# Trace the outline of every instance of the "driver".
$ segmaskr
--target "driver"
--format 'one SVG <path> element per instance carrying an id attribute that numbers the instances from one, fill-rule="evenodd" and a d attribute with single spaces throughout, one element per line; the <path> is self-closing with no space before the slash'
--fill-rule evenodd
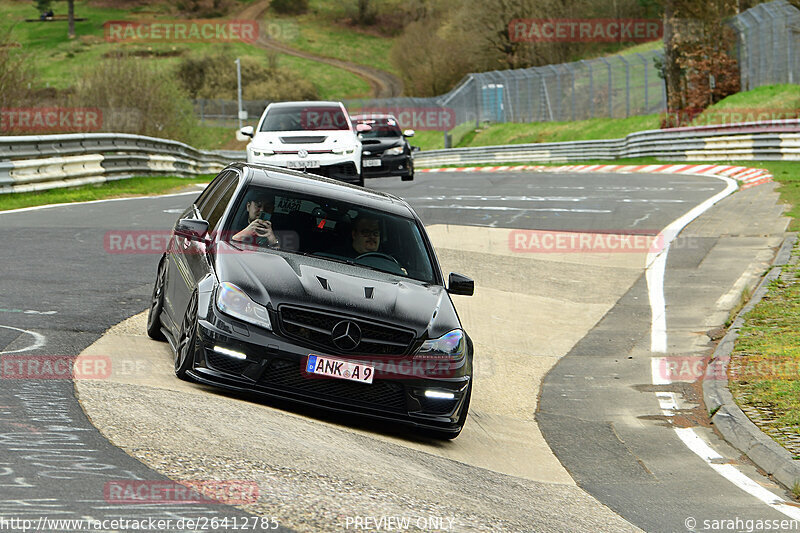
<path id="1" fill-rule="evenodd" d="M 380 245 L 381 237 L 381 233 L 379 219 L 367 216 L 360 216 L 355 220 L 351 234 L 352 238 L 351 253 L 353 258 L 369 252 L 377 252 Z"/>

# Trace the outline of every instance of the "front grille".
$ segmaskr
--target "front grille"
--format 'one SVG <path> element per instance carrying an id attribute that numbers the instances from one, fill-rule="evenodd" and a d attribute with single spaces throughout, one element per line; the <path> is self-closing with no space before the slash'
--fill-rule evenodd
<path id="1" fill-rule="evenodd" d="M 228 356 L 216 353 L 212 350 L 208 350 L 206 353 L 206 360 L 210 367 L 220 371 L 235 374 L 240 374 L 247 368 L 248 364 L 246 361 L 232 358 Z"/>
<path id="2" fill-rule="evenodd" d="M 355 355 L 384 355 L 397 356 L 406 354 L 415 337 L 414 331 L 384 325 L 359 318 L 339 315 L 282 305 L 278 307 L 281 329 L 285 335 L 333 353 L 345 353 Z M 356 323 L 361 330 L 362 337 L 360 343 L 354 350 L 345 352 L 337 348 L 332 342 L 331 333 L 335 325 L 343 320 L 349 320 Z"/>
<path id="3" fill-rule="evenodd" d="M 316 174 L 335 179 L 353 178 L 357 177 L 357 171 L 354 163 L 342 163 L 340 164 L 328 165 L 312 169 L 309 170 Z"/>
<path id="4" fill-rule="evenodd" d="M 279 359 L 272 359 L 269 364 L 261 379 L 261 384 L 274 388 L 311 394 L 319 399 L 343 402 L 356 406 L 400 412 L 406 412 L 407 408 L 403 386 L 392 382 L 376 380 L 371 384 L 358 383 L 341 379 L 310 375 L 304 374 L 300 363 Z"/>
<path id="5" fill-rule="evenodd" d="M 285 144 L 314 144 L 321 143 L 325 141 L 327 137 L 325 136 L 292 136 L 290 137 L 280 137 L 280 141 Z"/>
<path id="6" fill-rule="evenodd" d="M 455 405 L 455 400 L 425 398 L 421 400 L 422 407 L 422 411 L 429 414 L 440 415 L 448 415 L 452 412 Z"/>

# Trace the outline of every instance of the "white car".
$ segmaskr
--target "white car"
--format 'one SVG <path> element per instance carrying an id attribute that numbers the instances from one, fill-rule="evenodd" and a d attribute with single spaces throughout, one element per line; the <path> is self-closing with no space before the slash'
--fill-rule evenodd
<path id="1" fill-rule="evenodd" d="M 242 127 L 239 133 L 253 138 L 247 147 L 247 162 L 273 165 L 288 168 L 305 170 L 311 173 L 364 186 L 361 166 L 362 146 L 356 130 L 342 102 L 324 101 L 305 102 L 283 102 L 269 104 L 260 118 L 256 131 L 252 126 Z"/>

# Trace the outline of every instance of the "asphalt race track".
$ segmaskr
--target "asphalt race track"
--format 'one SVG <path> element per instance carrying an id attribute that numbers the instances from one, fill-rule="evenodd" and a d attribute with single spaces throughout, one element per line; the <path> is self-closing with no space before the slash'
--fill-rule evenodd
<path id="1" fill-rule="evenodd" d="M 108 249 L 107 232 L 167 230 L 192 194 L 111 201 L 0 214 L 4 242 L 0 286 L 0 355 L 105 356 L 115 371 L 104 379 L 68 380 L 4 379 L 0 388 L 2 460 L 0 516 L 31 518 L 149 518 L 274 516 L 281 527 L 302 531 L 352 530 L 389 516 L 411 517 L 411 530 L 455 531 L 704 531 L 704 519 L 789 520 L 780 506 L 766 504 L 719 475 L 676 436 L 675 427 L 693 428 L 701 439 L 778 501 L 787 495 L 706 427 L 695 389 L 687 383 L 673 383 L 668 389 L 680 398 L 680 416 L 664 417 L 652 376 L 653 357 L 699 358 L 711 347 L 706 331 L 722 324 L 744 286 L 751 283 L 770 260 L 785 228 L 771 184 L 734 193 L 687 227 L 669 252 L 664 291 L 667 303 L 668 352 L 650 354 L 650 311 L 644 271 L 647 248 L 627 252 L 514 249 L 516 229 L 612 236 L 627 232 L 652 238 L 674 220 L 726 187 L 722 180 L 700 176 L 628 174 L 418 174 L 415 181 L 369 180 L 366 185 L 406 197 L 427 225 L 445 272 L 455 270 L 476 278 L 476 296 L 453 298 L 476 345 L 476 379 L 472 410 L 463 434 L 453 442 L 430 442 L 393 427 L 220 392 L 173 378 L 168 346 L 146 339 L 140 327 L 149 301 L 158 254 L 120 252 Z M 247 480 L 259 483 L 259 502 L 230 506 L 216 504 L 150 505 L 109 502 L 107 485 L 122 480 L 168 480 Z"/>

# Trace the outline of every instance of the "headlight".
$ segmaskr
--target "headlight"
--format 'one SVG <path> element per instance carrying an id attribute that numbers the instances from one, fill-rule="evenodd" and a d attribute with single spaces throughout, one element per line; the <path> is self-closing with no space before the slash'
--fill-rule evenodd
<path id="1" fill-rule="evenodd" d="M 333 149 L 332 152 L 333 154 L 342 155 L 348 155 L 353 153 L 355 149 L 354 147 L 351 147 L 347 148 L 341 148 Z"/>
<path id="2" fill-rule="evenodd" d="M 404 147 L 402 146 L 397 146 L 399 147 L 395 147 L 387 149 L 384 153 L 386 155 L 400 155 L 404 153 Z"/>
<path id="3" fill-rule="evenodd" d="M 464 357 L 466 344 L 463 331 L 459 329 L 455 329 L 436 339 L 431 339 L 424 342 L 417 353 L 416 357 L 424 359 L 440 359 L 457 360 Z"/>
<path id="4" fill-rule="evenodd" d="M 271 150 L 267 150 L 263 149 L 258 151 L 254 150 L 253 151 L 253 155 L 256 156 L 265 156 L 274 155 L 275 152 Z"/>
<path id="5" fill-rule="evenodd" d="M 233 317 L 265 328 L 271 330 L 271 324 L 266 307 L 254 303 L 238 286 L 225 282 L 221 283 L 217 291 L 216 304 L 218 309 L 222 312 Z"/>

